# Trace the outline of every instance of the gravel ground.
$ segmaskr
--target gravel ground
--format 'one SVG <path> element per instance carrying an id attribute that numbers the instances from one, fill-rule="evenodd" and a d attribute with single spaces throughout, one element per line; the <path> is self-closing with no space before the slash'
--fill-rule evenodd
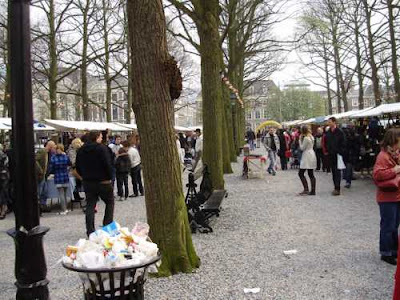
<path id="1" fill-rule="evenodd" d="M 146 299 L 326 299 L 390 299 L 393 287 L 393 275 L 396 268 L 380 262 L 378 251 L 379 215 L 374 198 L 374 187 L 371 180 L 356 180 L 350 190 L 345 190 L 340 197 L 331 197 L 332 184 L 331 175 L 317 172 L 317 197 L 300 197 L 295 194 L 301 190 L 296 171 L 279 171 L 275 177 L 267 176 L 263 179 L 245 180 L 241 178 L 241 164 L 234 164 L 235 174 L 225 176 L 229 197 L 224 200 L 222 215 L 211 222 L 215 232 L 208 234 L 195 234 L 193 238 L 202 266 L 192 274 L 182 274 L 162 279 L 149 279 L 146 285 Z M 52 299 L 82 299 L 79 279 L 56 263 L 63 253 L 66 246 L 84 236 L 84 216 L 78 209 L 66 217 L 61 217 L 55 214 L 46 214 L 41 223 L 52 228 L 44 239 Z M 15 224 L 12 217 L 0 222 L 0 263 L 2 270 L 0 277 L 0 299 L 15 299 L 13 270 L 14 248 L 12 241 L 4 232 Z M 144 197 L 116 203 L 116 220 L 120 223 L 132 227 L 136 221 L 145 221 Z M 245 294 L 243 288 L 261 288 L 258 294 Z M 296 249 L 299 253 L 286 257 L 282 251 Z M 102 204 L 96 221 L 100 224 L 104 209 Z"/>

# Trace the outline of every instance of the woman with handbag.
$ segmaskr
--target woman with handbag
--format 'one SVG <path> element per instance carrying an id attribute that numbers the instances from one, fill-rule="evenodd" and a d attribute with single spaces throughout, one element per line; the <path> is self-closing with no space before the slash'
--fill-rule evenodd
<path id="1" fill-rule="evenodd" d="M 314 151 L 314 138 L 308 126 L 306 125 L 301 128 L 300 142 L 299 146 L 302 152 L 300 164 L 299 176 L 304 188 L 303 192 L 300 193 L 301 196 L 306 195 L 316 195 L 316 180 L 314 174 L 314 169 L 316 169 L 317 163 L 316 155 Z M 308 184 L 305 174 L 306 170 L 310 178 L 311 184 L 311 191 L 309 191 Z"/>
<path id="2" fill-rule="evenodd" d="M 396 265 L 397 252 L 398 248 L 398 231 L 400 219 L 400 193 L 399 189 L 400 177 L 400 163 L 399 159 L 400 139 L 400 130 L 394 128 L 387 131 L 382 142 L 381 149 L 376 161 L 373 171 L 373 177 L 377 190 L 376 197 L 380 210 L 380 215 L 381 219 L 380 226 L 380 248 L 381 260 L 393 265 Z"/>

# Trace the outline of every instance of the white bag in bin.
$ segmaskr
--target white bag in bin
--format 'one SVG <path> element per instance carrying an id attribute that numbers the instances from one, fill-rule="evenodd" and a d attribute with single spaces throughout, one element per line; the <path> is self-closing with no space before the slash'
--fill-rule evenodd
<path id="1" fill-rule="evenodd" d="M 137 222 L 132 230 L 132 234 L 136 236 L 141 237 L 147 238 L 148 234 L 149 234 L 149 229 L 150 229 L 148 224 L 147 223 Z"/>
<path id="2" fill-rule="evenodd" d="M 147 257 L 152 257 L 157 256 L 158 251 L 158 247 L 157 244 L 151 242 L 145 241 L 141 241 L 139 244 L 134 246 L 135 247 L 135 251 L 138 251 L 142 253 Z"/>

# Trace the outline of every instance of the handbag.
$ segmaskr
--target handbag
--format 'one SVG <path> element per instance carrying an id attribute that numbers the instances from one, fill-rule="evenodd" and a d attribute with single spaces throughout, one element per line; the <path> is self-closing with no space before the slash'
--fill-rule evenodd
<path id="1" fill-rule="evenodd" d="M 380 181 L 375 181 L 376 186 L 382 191 L 387 192 L 394 192 L 398 190 L 399 189 L 400 181 L 400 176 L 397 175 L 393 178 L 388 180 Z"/>
<path id="2" fill-rule="evenodd" d="M 291 150 L 286 150 L 285 153 L 285 157 L 288 158 L 292 157 L 292 153 Z"/>

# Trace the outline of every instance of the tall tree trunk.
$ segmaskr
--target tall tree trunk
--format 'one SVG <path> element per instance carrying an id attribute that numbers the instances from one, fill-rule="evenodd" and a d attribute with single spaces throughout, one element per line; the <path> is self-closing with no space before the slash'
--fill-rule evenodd
<path id="1" fill-rule="evenodd" d="M 110 71 L 110 59 L 109 38 L 107 16 L 109 9 L 109 7 L 105 0 L 102 0 L 103 10 L 103 36 L 105 56 L 104 57 L 104 74 L 106 85 L 106 102 L 107 122 L 112 122 L 112 91 Z"/>
<path id="2" fill-rule="evenodd" d="M 162 0 L 128 0 L 127 8 L 131 46 L 132 70 L 132 84 L 134 92 L 133 106 L 141 136 L 142 159 L 146 192 L 146 208 L 148 221 L 151 229 L 151 239 L 158 244 L 163 256 L 162 263 L 158 273 L 166 276 L 180 272 L 190 272 L 199 266 L 199 261 L 192 243 L 191 231 L 188 222 L 188 216 L 182 188 L 181 173 L 174 131 L 171 117 L 173 109 L 173 103 L 170 98 L 166 66 L 168 58 L 166 38 L 166 24 Z M 159 128 L 160 132 L 158 140 L 153 138 L 154 128 Z"/>
<path id="3" fill-rule="evenodd" d="M 229 131 L 232 129 L 228 125 L 228 115 L 231 114 L 230 105 L 230 94 L 225 86 L 221 82 L 223 106 L 222 118 L 223 116 L 222 138 L 223 162 L 224 174 L 229 174 L 233 173 L 231 162 L 231 147 Z"/>
<path id="4" fill-rule="evenodd" d="M 381 94 L 379 81 L 378 68 L 376 64 L 375 57 L 374 36 L 372 32 L 372 25 L 371 23 L 372 13 L 367 0 L 362 0 L 366 19 L 367 29 L 368 44 L 369 56 L 369 62 L 371 69 L 371 80 L 373 84 L 373 87 L 375 99 L 375 104 L 380 106 L 381 102 Z"/>
<path id="5" fill-rule="evenodd" d="M 356 67 L 358 83 L 359 88 L 358 99 L 358 109 L 360 110 L 364 109 L 364 85 L 363 87 L 364 78 L 362 66 L 362 56 L 360 44 L 360 37 L 361 33 L 360 30 L 359 13 L 358 8 L 360 7 L 360 3 L 358 3 L 357 6 L 356 14 L 354 18 L 354 33 L 355 37 L 356 57 L 357 63 Z"/>
<path id="6" fill-rule="evenodd" d="M 200 0 L 199 4 L 201 8 L 201 21 L 198 21 L 197 28 L 200 42 L 201 67 L 203 110 L 203 125 L 204 137 L 203 162 L 208 165 L 210 171 L 213 187 L 217 189 L 224 189 L 223 166 L 222 143 L 222 114 L 223 112 L 220 77 L 220 57 L 221 49 L 219 43 L 220 39 L 219 28 L 219 18 L 220 8 L 218 0 Z"/>
<path id="7" fill-rule="evenodd" d="M 55 18 L 55 5 L 54 0 L 49 0 L 49 17 L 48 15 L 49 22 L 49 48 L 50 60 L 49 79 L 48 77 L 49 85 L 49 89 L 50 111 L 50 119 L 57 119 L 57 79 L 58 75 L 57 54 L 57 43 L 56 39 Z"/>
<path id="8" fill-rule="evenodd" d="M 125 118 L 126 124 L 131 124 L 131 117 L 132 97 L 132 85 L 131 81 L 132 77 L 131 64 L 131 57 L 129 49 L 130 49 L 129 30 L 128 22 L 127 17 L 125 11 L 125 20 L 124 20 L 126 24 L 125 29 L 126 38 L 127 52 L 127 67 L 126 65 L 127 71 L 128 80 L 127 91 L 127 109 L 125 112 Z"/>
<path id="9" fill-rule="evenodd" d="M 330 77 L 329 79 L 330 74 L 329 73 L 328 56 L 326 43 L 324 42 L 323 44 L 324 60 L 325 82 L 326 80 L 328 107 L 328 114 L 331 115 L 333 114 L 332 109 L 332 92 L 330 86 Z"/>
<path id="10" fill-rule="evenodd" d="M 335 60 L 336 75 L 338 83 L 339 88 L 338 89 L 338 94 L 341 95 L 338 99 L 342 98 L 340 99 L 343 100 L 338 103 L 343 102 L 343 105 L 344 111 L 348 111 L 347 95 L 347 91 L 345 85 L 345 81 L 343 75 L 342 68 L 342 64 L 340 54 L 339 44 L 338 39 L 337 25 L 335 22 L 334 18 L 331 18 L 332 34 L 332 40 L 334 52 Z M 341 112 L 341 105 L 339 105 L 338 108 L 338 112 Z"/>
<path id="11" fill-rule="evenodd" d="M 390 36 L 391 45 L 391 49 L 392 55 L 391 54 L 392 62 L 392 70 L 394 83 L 395 97 L 395 102 L 400 102 L 400 78 L 398 64 L 398 60 L 397 55 L 398 55 L 396 38 L 395 29 L 394 11 L 393 4 L 393 0 L 387 0 L 388 12 L 388 20 Z"/>
<path id="12" fill-rule="evenodd" d="M 88 53 L 88 44 L 89 40 L 88 31 L 89 22 L 88 17 L 89 10 L 90 0 L 86 0 L 86 1 L 82 16 L 83 17 L 82 41 L 83 41 L 82 48 L 81 74 L 81 88 L 82 106 L 82 110 L 83 120 L 88 121 L 89 119 L 89 107 L 88 86 L 87 73 L 88 57 L 87 59 Z"/>

